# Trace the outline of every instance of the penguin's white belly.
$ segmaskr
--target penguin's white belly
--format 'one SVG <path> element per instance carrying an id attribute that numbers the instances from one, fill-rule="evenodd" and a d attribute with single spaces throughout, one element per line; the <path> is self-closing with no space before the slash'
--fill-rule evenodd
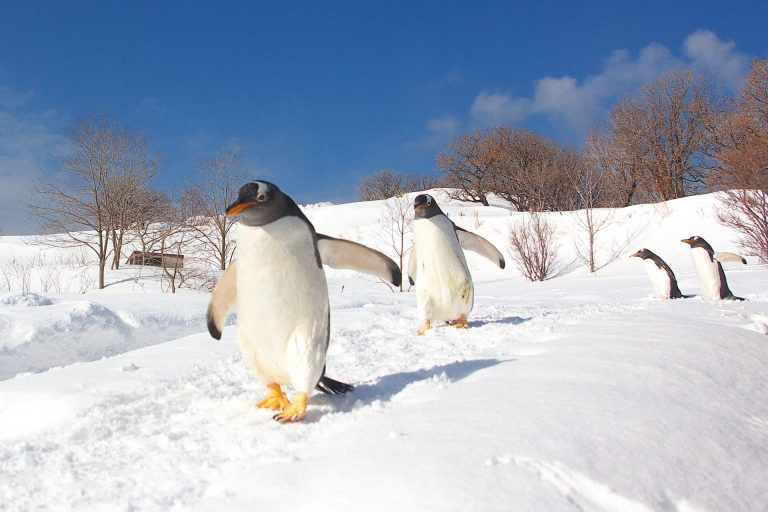
<path id="1" fill-rule="evenodd" d="M 652 285 L 655 295 L 661 298 L 669 298 L 671 293 L 671 281 L 667 272 L 663 269 L 658 267 L 656 263 L 648 257 L 642 261 L 644 261 L 644 269 Z"/>
<path id="2" fill-rule="evenodd" d="M 418 309 L 421 317 L 428 320 L 443 321 L 455 320 L 471 311 L 473 304 L 473 284 L 463 251 L 455 235 L 453 226 L 448 218 L 442 215 L 426 219 L 416 219 L 413 224 L 416 245 L 417 271 L 416 288 Z"/>
<path id="3" fill-rule="evenodd" d="M 327 346 L 329 302 L 324 271 L 318 264 L 312 233 L 306 223 L 295 217 L 285 217 L 263 227 L 238 226 L 237 309 L 237 338 L 246 362 L 255 374 L 265 383 L 275 382 L 293 386 L 296 390 L 309 392 L 321 377 Z"/>
<path id="4" fill-rule="evenodd" d="M 691 248 L 691 255 L 693 264 L 697 277 L 701 293 L 704 298 L 717 300 L 721 298 L 720 293 L 721 284 L 717 261 L 713 261 L 706 250 L 699 247 Z"/>

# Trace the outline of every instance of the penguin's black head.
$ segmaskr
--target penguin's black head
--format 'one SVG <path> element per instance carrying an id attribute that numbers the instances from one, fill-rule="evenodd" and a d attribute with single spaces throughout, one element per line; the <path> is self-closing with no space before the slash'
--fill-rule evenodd
<path id="1" fill-rule="evenodd" d="M 643 259 L 651 258 L 654 254 L 649 250 L 645 248 L 644 248 L 629 256 L 632 257 L 637 257 Z"/>
<path id="2" fill-rule="evenodd" d="M 419 194 L 414 200 L 414 209 L 416 218 L 430 218 L 436 215 L 444 214 L 433 197 L 427 194 Z"/>
<path id="3" fill-rule="evenodd" d="M 709 252 L 713 252 L 713 250 L 706 240 L 699 236 L 695 235 L 689 238 L 681 240 L 681 242 L 685 243 L 691 246 L 691 248 L 703 248 Z"/>
<path id="4" fill-rule="evenodd" d="M 289 214 L 297 207 L 291 198 L 286 195 L 275 185 L 267 181 L 258 180 L 244 184 L 239 190 L 237 200 L 226 208 L 225 212 L 227 216 L 240 215 L 242 224 L 252 226 L 263 226 Z"/>

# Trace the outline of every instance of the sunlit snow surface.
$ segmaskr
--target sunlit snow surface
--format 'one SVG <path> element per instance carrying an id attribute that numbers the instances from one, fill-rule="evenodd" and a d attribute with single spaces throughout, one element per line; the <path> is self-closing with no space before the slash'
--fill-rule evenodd
<path id="1" fill-rule="evenodd" d="M 633 238 L 620 258 L 593 277 L 581 267 L 545 283 L 525 283 L 511 264 L 504 272 L 471 255 L 469 261 L 476 280 L 475 308 L 467 331 L 441 326 L 419 338 L 414 293 L 393 293 L 377 281 L 345 272 L 329 272 L 332 319 L 328 374 L 358 386 L 347 396 L 312 395 L 305 423 L 281 425 L 253 405 L 264 393 L 241 360 L 230 326 L 219 343 L 205 333 L 206 294 L 164 294 L 147 284 L 137 287 L 130 268 L 110 273 L 107 290 L 84 294 L 0 292 L 0 510 L 426 510 L 749 511 L 768 508 L 768 271 L 729 269 L 730 288 L 747 302 L 654 299 L 640 261 L 626 256 L 646 246 L 667 260 L 677 274 L 683 294 L 698 293 L 687 247 L 678 240 L 698 233 L 719 250 L 735 250 L 735 236 L 711 220 L 712 196 L 675 201 L 665 208 L 641 205 L 619 212 L 607 237 L 619 245 L 628 232 Z M 377 234 L 381 203 L 314 207 L 308 213 L 320 231 L 385 248 Z M 501 209 L 456 204 L 446 209 L 456 223 L 490 238 L 508 255 L 504 237 L 515 216 Z M 571 258 L 576 231 L 568 215 L 552 214 L 560 229 L 563 260 Z M 19 238 L 1 238 L 1 255 L 23 250 Z M 474 226 L 476 209 L 483 224 Z"/>

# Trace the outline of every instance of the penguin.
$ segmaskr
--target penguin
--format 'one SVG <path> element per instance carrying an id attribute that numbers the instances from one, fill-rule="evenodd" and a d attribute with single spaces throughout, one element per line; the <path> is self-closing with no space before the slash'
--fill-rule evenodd
<path id="1" fill-rule="evenodd" d="M 740 263 L 744 265 L 747 265 L 747 260 L 743 257 L 737 254 L 730 252 L 719 252 L 714 254 L 714 258 L 723 263 Z"/>
<path id="2" fill-rule="evenodd" d="M 645 272 L 650 280 L 656 294 L 659 298 L 670 299 L 684 298 L 680 290 L 674 273 L 668 265 L 657 255 L 648 249 L 644 248 L 631 255 L 631 257 L 637 257 L 643 260 Z"/>
<path id="3" fill-rule="evenodd" d="M 330 335 L 330 308 L 324 264 L 334 268 L 355 270 L 371 274 L 399 286 L 402 274 L 396 263 L 383 254 L 360 244 L 317 233 L 311 223 L 291 198 L 272 183 L 260 180 L 244 184 L 239 190 L 237 200 L 225 209 L 226 216 L 240 215 L 235 261 L 223 273 L 210 298 L 207 313 L 208 330 L 213 338 L 220 339 L 223 326 L 231 310 L 237 309 L 237 340 L 245 362 L 254 374 L 266 387 L 266 397 L 255 406 L 278 411 L 273 418 L 282 423 L 302 420 L 305 416 L 310 391 L 313 387 L 327 393 L 341 393 L 351 390 L 351 386 L 325 376 L 326 353 Z M 291 386 L 295 392 L 292 403 L 280 386 Z"/>
<path id="4" fill-rule="evenodd" d="M 691 255 L 694 267 L 703 297 L 710 299 L 746 300 L 743 298 L 734 296 L 728 286 L 725 274 L 723 270 L 722 265 L 715 256 L 715 252 L 707 241 L 699 236 L 694 236 L 680 241 L 691 246 Z"/>
<path id="5" fill-rule="evenodd" d="M 416 285 L 417 305 L 422 323 L 417 332 L 421 336 L 432 327 L 432 321 L 445 321 L 457 328 L 468 328 L 467 315 L 473 307 L 474 292 L 472 279 L 462 249 L 471 250 L 485 257 L 501 268 L 505 268 L 504 256 L 486 239 L 456 226 L 443 212 L 433 197 L 427 194 L 420 194 L 414 200 L 414 213 L 413 230 L 415 244 L 409 257 L 408 270 L 409 282 Z"/>

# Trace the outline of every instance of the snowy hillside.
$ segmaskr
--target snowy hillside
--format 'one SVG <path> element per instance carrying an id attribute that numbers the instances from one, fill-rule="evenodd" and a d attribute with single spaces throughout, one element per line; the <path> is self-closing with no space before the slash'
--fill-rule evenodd
<path id="1" fill-rule="evenodd" d="M 208 336 L 204 321 L 207 293 L 182 290 L 176 294 L 161 293 L 156 273 L 131 267 L 109 272 L 107 289 L 80 294 L 81 283 L 91 283 L 73 263 L 79 256 L 53 257 L 54 251 L 28 246 L 21 237 L 0 237 L 0 266 L 44 253 L 49 259 L 29 274 L 31 295 L 15 289 L 0 292 L 0 510 L 429 510 L 750 511 L 768 509 L 768 273 L 751 258 L 749 266 L 727 268 L 730 288 L 747 302 L 654 299 L 640 261 L 627 256 L 644 246 L 654 251 L 675 269 L 683 294 L 699 293 L 687 246 L 680 239 L 701 234 L 718 250 L 738 251 L 736 236 L 712 219 L 717 196 L 692 197 L 660 205 L 641 205 L 612 212 L 612 223 L 598 237 L 602 260 L 619 257 L 592 276 L 574 256 L 583 236 L 572 213 L 547 214 L 558 230 L 562 276 L 542 283 L 525 282 L 508 256 L 508 228 L 522 216 L 501 206 L 486 207 L 446 200 L 441 190 L 432 192 L 456 224 L 491 239 L 509 260 L 504 271 L 469 253 L 468 260 L 477 286 L 469 330 L 440 326 L 419 337 L 414 293 L 394 293 L 379 281 L 350 272 L 328 270 L 332 312 L 328 375 L 357 385 L 349 396 L 312 395 L 305 422 L 281 426 L 253 405 L 265 392 L 242 363 L 231 325 L 219 343 Z M 395 255 L 387 242 L 382 202 L 314 206 L 305 210 L 319 232 L 365 243 Z M 41 291 L 52 270 L 67 278 Z"/>

